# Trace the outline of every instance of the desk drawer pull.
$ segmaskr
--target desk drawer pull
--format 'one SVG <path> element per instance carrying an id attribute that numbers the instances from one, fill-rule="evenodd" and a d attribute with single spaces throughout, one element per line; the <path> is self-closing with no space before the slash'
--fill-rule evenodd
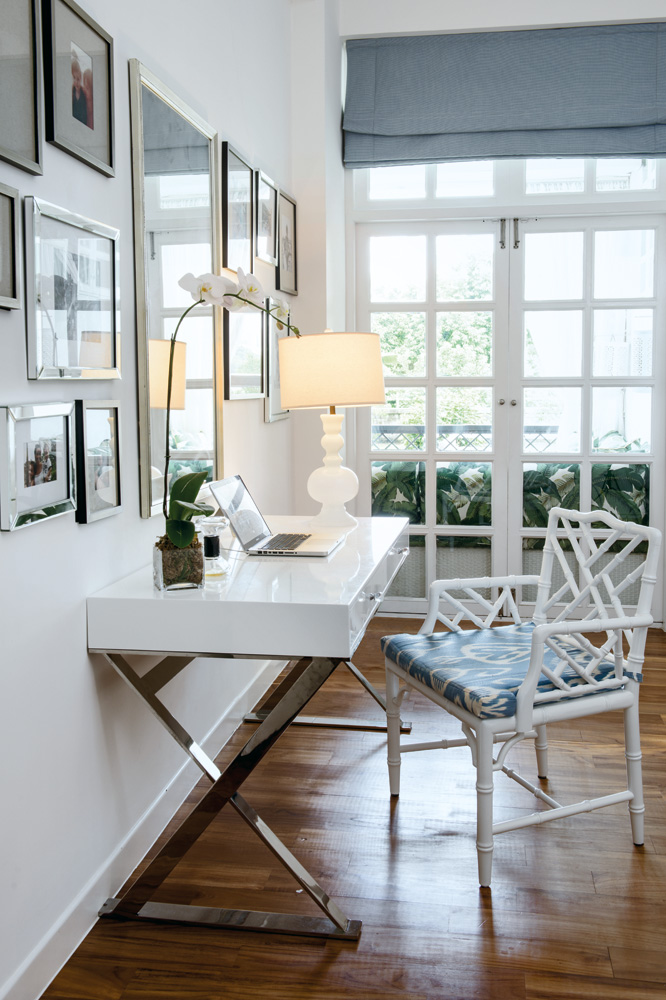
<path id="1" fill-rule="evenodd" d="M 383 591 L 378 591 L 376 592 L 372 592 L 364 594 L 365 598 L 370 601 L 381 601 L 383 597 Z"/>

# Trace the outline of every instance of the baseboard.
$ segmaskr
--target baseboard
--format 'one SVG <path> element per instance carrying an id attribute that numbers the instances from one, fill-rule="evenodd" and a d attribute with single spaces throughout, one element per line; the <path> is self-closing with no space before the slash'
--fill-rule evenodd
<path id="1" fill-rule="evenodd" d="M 112 854 L 87 883 L 57 921 L 7 981 L 0 986 L 0 1000 L 36 1000 L 45 990 L 97 921 L 98 908 L 108 897 L 113 896 L 145 855 L 200 778 L 202 773 L 193 761 L 187 761 L 176 773 L 166 789 L 159 795 Z M 285 665 L 279 661 L 267 661 L 261 672 L 236 699 L 201 742 L 204 750 L 214 758 L 237 728 L 245 714 L 251 710 Z"/>

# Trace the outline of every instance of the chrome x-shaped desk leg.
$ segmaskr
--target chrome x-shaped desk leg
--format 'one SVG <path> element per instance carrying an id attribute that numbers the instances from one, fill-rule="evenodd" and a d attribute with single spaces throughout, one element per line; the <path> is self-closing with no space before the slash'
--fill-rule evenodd
<path id="1" fill-rule="evenodd" d="M 100 911 L 100 917 L 186 924 L 357 940 L 360 936 L 361 922 L 348 919 L 320 886 L 239 793 L 238 789 L 293 720 L 341 661 L 322 658 L 308 658 L 297 661 L 275 691 L 280 693 L 276 703 L 250 739 L 221 773 L 217 767 L 157 698 L 155 692 L 192 660 L 193 656 L 167 656 L 144 677 L 139 677 L 121 653 L 104 652 L 105 657 L 139 694 L 174 738 L 211 780 L 212 785 L 140 876 L 122 897 L 108 899 Z M 227 803 L 231 805 L 270 849 L 325 914 L 324 918 L 270 912 L 248 911 L 152 902 L 152 896 Z"/>
<path id="2" fill-rule="evenodd" d="M 295 725 L 317 726 L 322 727 L 383 732 L 387 732 L 386 717 L 386 703 L 383 697 L 351 660 L 341 661 L 353 675 L 379 705 L 384 713 L 384 719 L 376 721 L 358 718 L 326 716 L 297 716 L 294 721 Z M 278 688 L 261 705 L 255 712 L 249 713 L 244 716 L 244 722 L 262 722 L 268 715 L 276 703 Z M 401 720 L 400 731 L 404 733 L 410 733 L 412 729 L 412 722 Z"/>

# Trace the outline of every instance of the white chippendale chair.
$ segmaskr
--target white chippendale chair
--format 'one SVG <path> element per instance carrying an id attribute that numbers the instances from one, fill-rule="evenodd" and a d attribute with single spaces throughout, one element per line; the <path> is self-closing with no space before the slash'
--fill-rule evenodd
<path id="1" fill-rule="evenodd" d="M 642 845 L 644 820 L 638 702 L 647 627 L 652 624 L 651 603 L 656 576 L 661 538 L 659 530 L 624 522 L 604 511 L 589 513 L 553 508 L 550 513 L 540 575 L 434 581 L 430 588 L 428 613 L 419 633 L 388 636 L 381 641 L 386 663 L 389 780 L 391 795 L 399 795 L 401 752 L 468 745 L 477 774 L 477 853 L 480 885 L 490 885 L 494 835 L 527 826 L 628 801 L 634 844 Z M 511 747 L 525 739 L 535 739 L 538 777 L 547 777 L 547 724 L 617 710 L 624 712 L 627 789 L 564 806 L 504 764 Z M 461 721 L 463 738 L 411 745 L 400 743 L 400 706 L 405 693 L 414 688 Z M 494 771 L 501 770 L 544 802 L 549 809 L 493 824 Z M 533 586 L 537 593 L 533 620 L 521 622 L 512 589 Z M 491 627 L 502 610 L 513 618 L 512 625 Z M 607 633 L 603 644 L 595 647 L 583 633 Z M 623 609 L 622 596 L 636 606 L 629 614 Z M 467 618 L 476 628 L 462 629 L 460 623 Z M 439 621 L 448 631 L 433 631 Z"/>

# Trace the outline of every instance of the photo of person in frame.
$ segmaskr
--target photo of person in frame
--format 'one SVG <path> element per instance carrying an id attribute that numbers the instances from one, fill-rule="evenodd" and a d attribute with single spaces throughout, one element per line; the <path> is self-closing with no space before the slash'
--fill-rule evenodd
<path id="1" fill-rule="evenodd" d="M 72 41 L 71 46 L 72 101 L 72 116 L 89 128 L 93 128 L 92 90 L 93 84 L 92 59 L 86 52 Z"/>
<path id="2" fill-rule="evenodd" d="M 56 458 L 56 440 L 45 439 L 27 443 L 25 447 L 24 478 L 24 487 L 33 487 L 46 483 L 53 482 L 57 479 Z"/>

